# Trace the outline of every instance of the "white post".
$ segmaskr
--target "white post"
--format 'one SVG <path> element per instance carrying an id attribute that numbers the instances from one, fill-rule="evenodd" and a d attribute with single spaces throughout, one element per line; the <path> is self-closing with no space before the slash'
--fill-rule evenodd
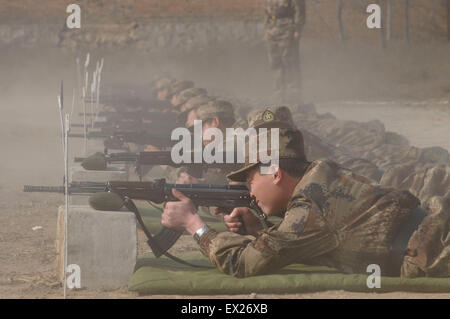
<path id="1" fill-rule="evenodd" d="M 84 86 L 83 89 L 82 93 L 83 105 L 83 115 L 84 133 L 84 154 L 86 158 L 87 156 L 87 132 L 86 113 L 86 100 L 85 102 L 86 94 L 86 90 Z"/>
<path id="2" fill-rule="evenodd" d="M 80 102 L 79 100 L 81 97 L 82 92 L 81 87 L 82 83 L 81 85 L 82 78 L 81 80 L 81 69 L 80 60 L 77 56 L 76 60 L 77 70 L 77 92 L 78 110 L 82 109 L 81 108 Z"/>
<path id="3" fill-rule="evenodd" d="M 75 101 L 76 91 L 74 87 L 73 89 L 72 104 L 71 111 L 70 115 L 73 116 Z"/>
<path id="4" fill-rule="evenodd" d="M 64 141 L 65 137 L 64 132 L 65 132 L 64 127 L 64 122 L 63 109 L 63 105 L 62 96 L 60 95 L 59 94 L 57 98 L 58 102 L 59 112 L 60 116 L 61 134 L 61 138 L 62 148 L 64 152 Z"/>
<path id="5" fill-rule="evenodd" d="M 65 250 L 64 261 L 64 299 L 66 299 L 67 277 L 68 250 L 68 229 L 69 207 L 69 173 L 68 150 L 68 134 L 70 130 L 70 115 L 66 114 L 65 118 L 64 143 L 64 154 L 65 176 L 64 180 L 65 182 L 65 220 L 64 218 L 65 224 L 65 232 L 64 239 L 65 247 L 64 252 Z"/>
<path id="6" fill-rule="evenodd" d="M 339 38 L 342 44 L 343 42 L 344 44 L 345 39 L 343 27 L 342 16 L 342 11 L 343 5 L 342 0 L 338 0 L 337 5 L 337 15 L 339 30 Z"/>
<path id="7" fill-rule="evenodd" d="M 104 59 L 102 58 L 98 69 L 97 80 L 97 86 L 96 107 L 96 111 L 97 109 L 95 120 L 97 120 L 97 116 L 99 111 L 99 100 L 100 90 L 101 76 L 104 63 Z"/>
<path id="8" fill-rule="evenodd" d="M 91 127 L 94 128 L 94 93 L 96 89 L 96 84 L 97 78 L 96 80 L 97 75 L 97 71 L 96 69 L 93 73 L 93 77 L 91 85 L 91 99 L 90 103 L 91 107 Z"/>

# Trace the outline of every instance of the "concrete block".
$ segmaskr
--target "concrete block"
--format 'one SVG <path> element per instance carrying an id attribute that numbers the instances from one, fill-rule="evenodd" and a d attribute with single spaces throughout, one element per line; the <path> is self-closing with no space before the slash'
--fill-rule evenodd
<path id="1" fill-rule="evenodd" d="M 97 211 L 85 206 L 69 206 L 68 231 L 68 265 L 75 264 L 80 267 L 81 288 L 111 290 L 127 285 L 135 266 L 137 254 L 137 231 L 135 215 L 131 212 L 122 211 L 111 212 Z M 59 281 L 64 282 L 64 254 L 65 250 L 64 235 L 65 206 L 59 206 L 56 242 L 57 257 L 56 265 Z"/>

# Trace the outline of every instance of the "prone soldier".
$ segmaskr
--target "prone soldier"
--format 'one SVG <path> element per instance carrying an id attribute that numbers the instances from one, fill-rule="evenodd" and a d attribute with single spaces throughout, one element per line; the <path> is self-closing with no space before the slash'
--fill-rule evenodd
<path id="1" fill-rule="evenodd" d="M 239 277 L 245 277 L 270 273 L 292 263 L 329 266 L 346 273 L 365 273 L 368 264 L 379 264 L 382 275 L 409 277 L 427 276 L 448 277 L 450 256 L 448 232 L 450 215 L 448 198 L 445 208 L 437 213 L 427 213 L 419 206 L 419 200 L 409 192 L 381 186 L 329 160 L 308 161 L 305 155 L 302 133 L 294 128 L 281 128 L 279 132 L 279 161 L 269 174 L 262 174 L 260 170 L 262 163 L 259 158 L 256 162 L 250 162 L 247 151 L 245 166 L 227 176 L 234 182 L 247 182 L 250 187 L 250 193 L 256 200 L 261 209 L 268 215 L 282 217 L 281 222 L 263 227 L 252 214 L 246 213 L 242 221 L 230 215 L 226 220 L 229 232 L 219 232 L 211 228 L 200 218 L 192 201 L 179 192 L 172 192 L 180 201 L 167 203 L 162 218 L 162 224 L 170 228 L 187 230 L 197 241 L 203 254 L 222 272 Z M 248 236 L 234 233 L 244 222 Z"/>

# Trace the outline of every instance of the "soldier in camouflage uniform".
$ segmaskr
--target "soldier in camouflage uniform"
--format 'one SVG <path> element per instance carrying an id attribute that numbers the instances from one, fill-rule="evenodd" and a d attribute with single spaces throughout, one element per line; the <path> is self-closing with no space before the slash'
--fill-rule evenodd
<path id="1" fill-rule="evenodd" d="M 167 77 L 162 77 L 162 78 L 156 81 L 154 92 L 157 99 L 163 101 L 167 101 L 169 98 L 169 93 L 171 85 L 175 82 L 175 80 L 171 78 Z"/>
<path id="2" fill-rule="evenodd" d="M 182 112 L 186 110 L 186 106 L 185 105 L 191 98 L 198 97 L 198 96 L 203 97 L 207 96 L 207 90 L 203 88 L 190 88 L 180 92 L 177 96 L 174 101 L 176 104 L 174 105 L 177 111 Z"/>
<path id="3" fill-rule="evenodd" d="M 236 123 L 235 118 L 233 105 L 227 101 L 219 100 L 212 100 L 206 97 L 196 97 L 186 103 L 186 110 L 179 115 L 179 122 L 184 122 L 187 128 L 192 129 L 195 120 L 202 120 L 202 133 L 209 128 L 218 128 L 225 137 L 226 128 L 231 127 Z M 196 184 L 200 183 L 219 184 L 226 184 L 227 180 L 226 175 L 232 171 L 222 168 L 209 168 L 201 172 L 193 172 L 185 168 L 181 167 L 172 172 L 177 175 L 176 183 L 181 184 Z M 202 207 L 202 212 L 207 214 L 216 215 L 215 210 Z M 203 140 L 204 146 L 212 141 Z"/>
<path id="4" fill-rule="evenodd" d="M 168 96 L 167 96 L 173 106 L 175 107 L 180 104 L 179 103 L 178 98 L 179 98 L 179 94 L 183 91 L 194 87 L 195 86 L 193 81 L 188 81 L 184 80 L 182 81 L 176 81 L 172 83 L 169 89 Z"/>
<path id="5" fill-rule="evenodd" d="M 299 38 L 305 22 L 305 0 L 266 0 L 265 9 L 266 16 L 265 23 L 266 28 L 265 33 L 265 37 L 268 53 L 269 64 L 274 73 L 275 85 L 276 93 L 280 98 L 284 98 L 287 90 L 294 91 L 299 89 L 299 74 L 300 70 L 299 63 Z"/>
<path id="6" fill-rule="evenodd" d="M 183 102 L 181 111 L 178 115 L 177 120 L 177 124 L 182 127 L 185 125 L 189 112 L 193 110 L 195 111 L 198 107 L 207 103 L 213 99 L 210 97 L 206 96 L 206 90 L 202 89 L 195 88 L 191 88 L 181 92 L 179 99 L 182 103 Z M 183 167 L 177 168 L 166 166 L 161 166 L 164 172 L 167 182 L 174 183 L 178 181 L 178 183 L 183 183 L 183 181 L 178 179 L 181 174 L 187 170 Z M 191 179 L 186 179 L 185 182 L 194 183 L 199 182 L 193 178 Z M 148 147 L 144 150 L 149 151 L 155 151 L 159 149 L 153 147 Z M 194 95 L 198 93 L 201 95 Z M 145 167 L 143 169 L 145 172 Z M 188 99 L 186 98 L 191 97 Z"/>
<path id="7" fill-rule="evenodd" d="M 259 169 L 261 162 L 249 163 L 248 154 L 243 168 L 228 175 L 231 180 L 249 183 L 252 194 L 265 214 L 283 217 L 280 223 L 262 228 L 257 219 L 250 215 L 243 219 L 249 237 L 233 233 L 241 225 L 238 219 L 226 221 L 229 232 L 219 232 L 208 227 L 196 213 L 196 209 L 192 202 L 181 193 L 174 190 L 174 195 L 181 201 L 167 203 L 162 218 L 162 224 L 167 227 L 186 230 L 196 237 L 202 252 L 222 272 L 239 277 L 245 277 L 270 273 L 292 263 L 329 266 L 346 273 L 366 273 L 367 265 L 376 264 L 380 266 L 382 275 L 411 277 L 420 276 L 449 276 L 449 232 L 450 218 L 448 210 L 444 210 L 440 215 L 430 214 L 423 219 L 417 207 L 420 202 L 411 193 L 381 186 L 328 160 L 317 160 L 311 163 L 305 157 L 301 131 L 289 128 L 279 130 L 279 163 L 274 174 L 262 175 Z M 407 242 L 397 250 L 392 249 L 399 240 Z M 408 229 L 403 226 L 412 222 L 414 227 Z"/>
<path id="8" fill-rule="evenodd" d="M 187 128 L 192 128 L 195 120 L 202 120 L 202 135 L 209 128 L 216 128 L 220 130 L 225 138 L 226 128 L 234 127 L 236 121 L 234 113 L 234 108 L 232 104 L 226 101 L 220 100 L 213 100 L 205 104 L 195 107 L 190 108 L 189 102 L 187 105 L 188 109 L 180 115 L 185 122 Z M 185 169 L 181 169 L 179 172 L 181 178 L 176 182 L 181 183 L 189 183 L 204 182 L 214 184 L 223 184 L 227 183 L 226 174 L 230 173 L 223 169 L 209 169 L 205 171 L 201 180 L 197 180 L 191 177 Z M 206 145 L 212 141 L 207 140 L 203 140 L 203 144 Z"/>

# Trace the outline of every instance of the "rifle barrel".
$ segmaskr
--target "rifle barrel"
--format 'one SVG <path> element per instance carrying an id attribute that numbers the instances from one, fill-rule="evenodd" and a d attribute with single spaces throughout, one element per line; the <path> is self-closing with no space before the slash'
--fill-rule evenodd
<path id="1" fill-rule="evenodd" d="M 23 191 L 26 192 L 37 192 L 56 193 L 65 193 L 64 187 L 60 186 L 52 187 L 54 186 L 39 186 L 25 185 Z"/>
<path id="2" fill-rule="evenodd" d="M 73 182 L 69 184 L 69 193 L 75 195 L 84 195 L 91 194 L 104 191 L 107 189 L 107 183 L 95 182 Z M 23 191 L 26 192 L 37 192 L 54 193 L 58 193 L 65 194 L 65 188 L 62 186 L 39 186 L 25 185 Z"/>

